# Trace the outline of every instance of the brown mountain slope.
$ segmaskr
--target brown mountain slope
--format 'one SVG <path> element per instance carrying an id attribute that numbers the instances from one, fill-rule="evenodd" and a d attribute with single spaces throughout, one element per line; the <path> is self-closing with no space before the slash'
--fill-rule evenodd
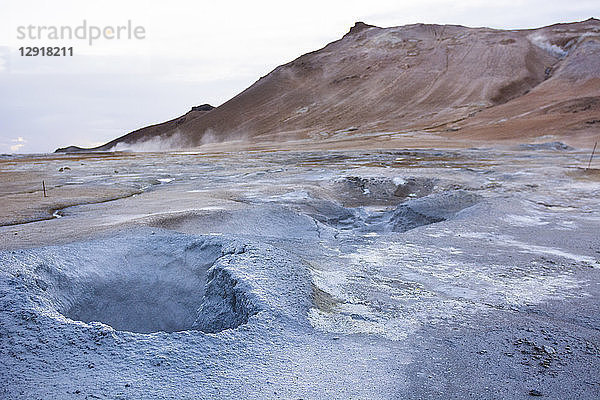
<path id="1" fill-rule="evenodd" d="M 215 109 L 196 115 L 186 114 L 183 118 L 135 131 L 98 148 L 105 150 L 142 141 L 161 140 L 168 147 L 189 147 L 209 142 L 243 139 L 253 143 L 309 138 L 329 141 L 339 135 L 385 132 L 436 132 L 452 137 L 489 139 L 493 140 L 551 135 L 591 135 L 600 133 L 600 94 L 600 20 L 590 19 L 583 22 L 554 25 L 538 29 L 505 31 L 492 29 L 418 24 L 389 28 L 381 28 L 358 23 L 341 39 L 279 67 L 233 98 Z"/>
<path id="2" fill-rule="evenodd" d="M 529 92 L 504 104 L 486 109 L 475 116 L 454 125 L 453 129 L 460 129 L 454 134 L 464 137 L 499 139 L 524 137 L 529 138 L 550 135 L 567 139 L 582 136 L 600 136 L 600 25 L 596 19 L 579 24 L 563 24 L 541 29 L 536 32 L 547 38 L 546 45 L 556 46 L 553 50 L 563 49 L 565 57 L 557 62 L 547 71 L 548 79 L 538 85 Z"/>

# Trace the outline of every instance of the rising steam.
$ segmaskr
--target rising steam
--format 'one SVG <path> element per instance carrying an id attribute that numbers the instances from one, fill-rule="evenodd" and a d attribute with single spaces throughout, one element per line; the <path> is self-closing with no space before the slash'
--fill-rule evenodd
<path id="1" fill-rule="evenodd" d="M 537 33 L 528 37 L 531 42 L 538 47 L 546 51 L 556 57 L 563 58 L 569 53 L 562 48 L 556 45 L 551 43 L 543 34 Z"/>
<path id="2" fill-rule="evenodd" d="M 142 152 L 156 152 L 185 149 L 190 147 L 189 140 L 186 140 L 184 135 L 178 130 L 170 136 L 160 136 L 142 140 L 133 143 L 121 142 L 112 147 L 109 151 L 119 151 Z"/>

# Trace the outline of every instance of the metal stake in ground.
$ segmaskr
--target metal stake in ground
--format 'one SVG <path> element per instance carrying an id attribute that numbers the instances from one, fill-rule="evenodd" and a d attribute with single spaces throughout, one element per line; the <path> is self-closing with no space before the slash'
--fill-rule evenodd
<path id="1" fill-rule="evenodd" d="M 43 197 L 47 197 L 46 192 L 45 183 L 46 182 L 42 181 L 43 189 Z"/>
<path id="2" fill-rule="evenodd" d="M 589 170 L 591 165 L 592 160 L 596 149 L 597 145 L 598 142 L 595 142 L 595 144 L 593 148 L 593 151 L 592 151 L 588 165 L 589 166 L 585 169 L 588 170 Z"/>

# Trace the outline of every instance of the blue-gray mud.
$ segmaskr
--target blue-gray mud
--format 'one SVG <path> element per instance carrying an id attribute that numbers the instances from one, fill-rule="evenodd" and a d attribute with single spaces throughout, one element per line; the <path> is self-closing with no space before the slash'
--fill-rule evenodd
<path id="1" fill-rule="evenodd" d="M 133 190 L 135 195 L 98 203 L 69 206 L 55 213 L 59 218 L 0 227 L 0 397 L 8 399 L 209 399 L 214 398 L 283 399 L 516 399 L 539 395 L 553 399 L 600 399 L 600 304 L 599 300 L 600 218 L 600 175 L 596 169 L 582 170 L 587 155 L 573 150 L 528 148 L 515 150 L 412 150 L 358 152 L 290 152 L 205 155 L 194 153 L 133 154 L 87 159 L 38 157 L 35 162 L 14 160 L 2 166 L 16 173 L 34 168 L 63 169 L 55 178 L 77 190 L 95 191 L 114 184 Z"/>

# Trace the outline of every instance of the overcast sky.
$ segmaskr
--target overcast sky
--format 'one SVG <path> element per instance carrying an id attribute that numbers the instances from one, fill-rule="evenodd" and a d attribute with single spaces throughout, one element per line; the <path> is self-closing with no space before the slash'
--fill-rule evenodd
<path id="1" fill-rule="evenodd" d="M 96 2 L 76 0 L 0 0 L 0 153 L 26 153 L 49 152 L 68 145 L 91 146 L 99 145 L 140 127 L 174 118 L 188 111 L 191 106 L 206 103 L 219 105 L 244 89 L 279 65 L 290 61 L 304 53 L 315 50 L 343 36 L 356 21 L 387 27 L 421 22 L 516 29 L 538 27 L 560 22 L 571 22 L 598 16 L 598 0 L 481 1 L 469 0 L 351 1 L 304 0 L 299 2 L 271 1 L 143 1 L 105 0 Z M 144 29 L 145 39 L 98 39 L 90 46 L 87 40 L 18 38 L 18 27 L 23 26 L 81 26 L 84 19 L 88 26 L 114 27 L 131 23 Z M 18 49 L 22 46 L 39 46 L 44 45 L 73 47 L 73 57 L 21 57 Z"/>

